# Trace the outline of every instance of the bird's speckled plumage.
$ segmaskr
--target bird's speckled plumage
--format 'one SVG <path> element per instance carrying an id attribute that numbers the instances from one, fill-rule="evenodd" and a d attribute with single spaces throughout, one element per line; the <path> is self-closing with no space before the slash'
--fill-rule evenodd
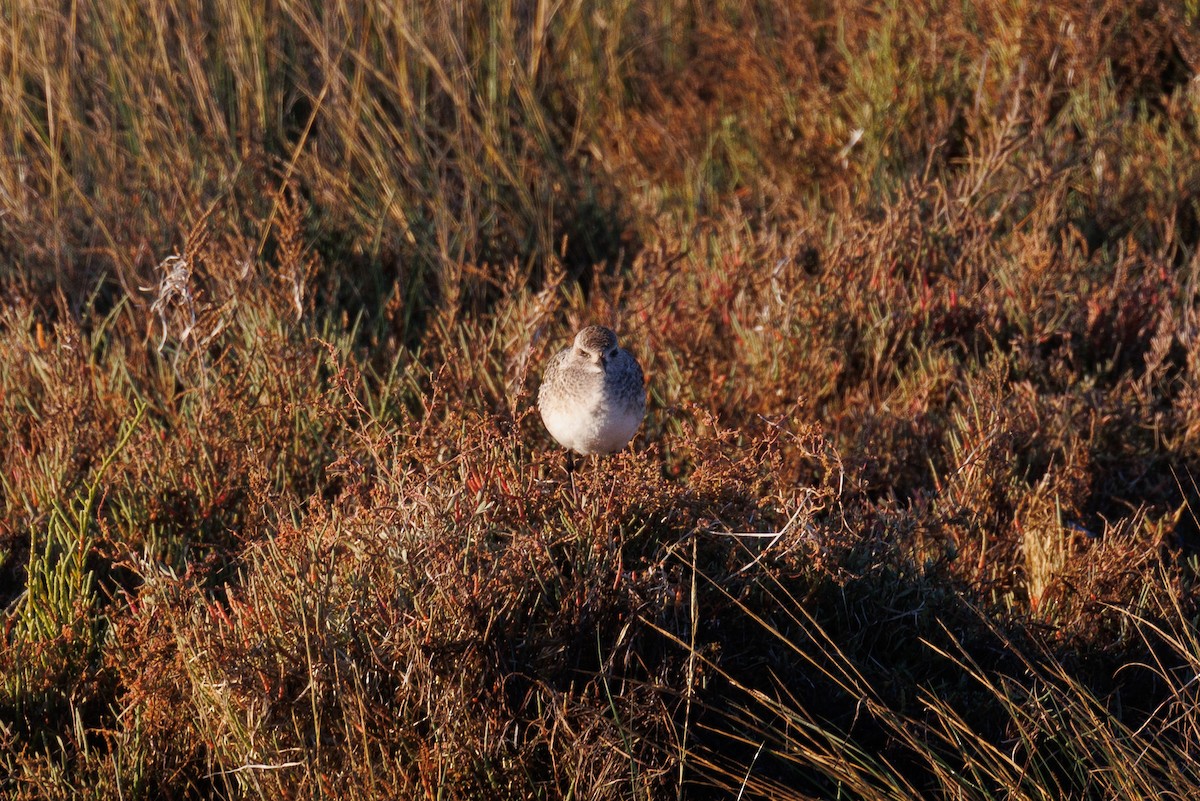
<path id="1" fill-rule="evenodd" d="M 588 326 L 578 333 L 571 347 L 565 348 L 549 360 L 538 395 L 538 407 L 546 428 L 562 446 L 582 455 L 612 453 L 625 447 L 637 431 L 645 413 L 645 391 L 643 373 L 636 359 L 627 351 L 619 347 L 616 334 L 603 326 Z"/>

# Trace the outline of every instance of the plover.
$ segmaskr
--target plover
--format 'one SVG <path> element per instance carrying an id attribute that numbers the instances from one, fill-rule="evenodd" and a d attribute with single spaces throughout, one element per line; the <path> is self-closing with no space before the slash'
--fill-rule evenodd
<path id="1" fill-rule="evenodd" d="M 616 334 L 606 327 L 593 325 L 579 331 L 571 347 L 565 348 L 550 359 L 538 395 L 538 407 L 544 424 L 556 441 L 568 450 L 568 470 L 573 466 L 573 453 L 584 455 L 613 453 L 625 447 L 636 432 L 644 417 L 646 396 L 642 369 L 633 355 L 619 347 Z"/>

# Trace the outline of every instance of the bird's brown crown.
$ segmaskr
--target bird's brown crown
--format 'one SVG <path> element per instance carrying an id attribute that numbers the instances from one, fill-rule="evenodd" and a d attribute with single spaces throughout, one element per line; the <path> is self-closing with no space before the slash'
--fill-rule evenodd
<path id="1" fill-rule="evenodd" d="M 610 329 L 602 326 L 594 325 L 582 329 L 577 335 L 574 342 L 575 348 L 593 354 L 605 354 L 617 346 L 617 335 Z"/>

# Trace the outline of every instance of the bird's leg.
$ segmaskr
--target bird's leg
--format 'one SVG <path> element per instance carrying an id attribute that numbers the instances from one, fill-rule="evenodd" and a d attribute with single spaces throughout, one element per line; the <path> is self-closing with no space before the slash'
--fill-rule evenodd
<path id="1" fill-rule="evenodd" d="M 569 476 L 573 499 L 578 503 L 578 497 L 575 480 L 576 462 L 574 450 L 567 449 L 566 454 L 566 469 Z"/>

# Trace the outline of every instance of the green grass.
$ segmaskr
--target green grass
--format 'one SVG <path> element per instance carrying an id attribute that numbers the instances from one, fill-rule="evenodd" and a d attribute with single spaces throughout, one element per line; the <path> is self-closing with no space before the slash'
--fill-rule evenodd
<path id="1" fill-rule="evenodd" d="M 65 8 L 26 3 L 0 12 L 0 692 L 0 795 L 18 798 L 1127 798 L 1200 796 L 1196 702 L 1200 355 L 1194 309 L 1200 270 L 1200 51 L 1194 3 L 927 4 L 719 3 L 210 3 L 92 0 Z M 632 450 L 580 468 L 574 493 L 533 405 L 545 360 L 587 322 L 613 324 L 648 374 L 649 413 Z"/>

